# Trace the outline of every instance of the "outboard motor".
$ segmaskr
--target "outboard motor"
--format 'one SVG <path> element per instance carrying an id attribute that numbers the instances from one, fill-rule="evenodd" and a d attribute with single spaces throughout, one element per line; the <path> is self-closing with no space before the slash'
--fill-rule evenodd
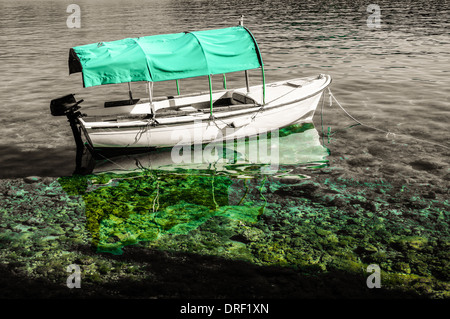
<path id="1" fill-rule="evenodd" d="M 67 115 L 76 111 L 80 109 L 79 104 L 84 101 L 83 99 L 77 102 L 74 96 L 74 94 L 70 94 L 56 99 L 51 100 L 50 106 L 51 114 L 54 116 L 60 116 Z"/>
<path id="2" fill-rule="evenodd" d="M 66 115 L 71 127 L 71 128 L 76 144 L 77 149 L 76 162 L 76 168 L 75 173 L 78 173 L 81 167 L 81 159 L 83 152 L 85 146 L 82 139 L 80 129 L 78 126 L 78 117 L 83 115 L 78 111 L 80 108 L 79 104 L 85 100 L 76 101 L 74 94 L 70 94 L 56 99 L 51 100 L 50 106 L 51 114 L 54 116 L 61 116 Z"/>

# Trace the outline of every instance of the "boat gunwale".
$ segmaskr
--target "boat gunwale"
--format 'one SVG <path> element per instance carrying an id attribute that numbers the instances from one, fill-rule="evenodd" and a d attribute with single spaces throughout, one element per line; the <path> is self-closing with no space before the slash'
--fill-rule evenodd
<path id="1" fill-rule="evenodd" d="M 263 105 L 256 105 L 255 108 L 243 110 L 254 113 L 254 111 L 259 112 L 263 112 L 291 104 L 300 102 L 321 93 L 331 84 L 332 80 L 331 76 L 326 74 L 321 75 L 326 78 L 323 85 L 312 93 L 295 100 L 279 104 L 270 105 L 271 101 Z M 89 123 L 101 123 L 99 122 L 86 122 L 81 118 L 79 118 L 79 123 L 87 128 L 94 130 L 101 129 L 120 128 L 133 127 L 140 128 L 149 126 L 152 122 L 152 118 L 145 121 L 134 121 L 118 123 L 106 122 L 101 122 L 103 125 L 93 127 L 86 125 Z M 165 123 L 160 125 L 169 126 L 192 122 L 196 120 L 211 120 L 209 114 L 202 113 L 200 116 L 186 115 L 175 117 L 157 119 L 158 122 L 162 119 L 182 119 L 185 121 L 176 121 Z M 233 111 L 219 113 L 213 117 L 222 119 L 232 117 L 241 114 L 242 109 Z M 294 80 L 287 80 L 267 84 L 270 85 L 286 83 Z M 304 88 L 301 86 L 296 89 Z M 321 79 L 316 77 L 315 79 Z"/>

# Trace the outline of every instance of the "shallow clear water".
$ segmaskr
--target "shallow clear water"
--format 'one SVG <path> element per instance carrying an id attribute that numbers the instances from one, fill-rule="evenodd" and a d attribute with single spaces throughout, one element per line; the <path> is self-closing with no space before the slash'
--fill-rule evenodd
<path id="1" fill-rule="evenodd" d="M 450 69 L 449 4 L 445 1 L 376 1 L 381 9 L 381 28 L 369 28 L 366 21 L 369 15 L 366 1 L 311 1 L 304 3 L 297 1 L 128 1 L 75 1 L 81 8 L 81 28 L 68 29 L 66 22 L 68 15 L 66 8 L 74 1 L 26 1 L 0 0 L 0 60 L 0 150 L 1 177 L 32 175 L 68 175 L 73 171 L 75 152 L 73 138 L 65 118 L 51 117 L 49 110 L 49 100 L 70 93 L 76 93 L 79 99 L 84 98 L 83 107 L 87 109 L 107 99 L 127 97 L 127 85 L 82 88 L 80 74 L 68 75 L 67 61 L 69 48 L 78 45 L 146 35 L 225 27 L 237 24 L 241 13 L 245 16 L 245 24 L 256 37 L 263 55 L 268 82 L 295 77 L 327 73 L 333 76 L 332 91 L 345 108 L 357 119 L 368 125 L 400 134 L 405 134 L 446 146 L 438 151 L 448 151 Z M 317 115 L 315 120 L 318 131 L 321 124 L 334 130 L 355 123 L 336 107 L 329 109 L 327 101 L 322 119 Z M 353 129 L 360 142 L 372 142 L 384 134 L 378 131 Z M 208 88 L 203 78 L 191 83 L 181 83 L 183 91 Z M 155 86 L 156 93 L 175 92 L 173 82 Z M 237 75 L 231 75 L 228 81 L 229 85 L 241 86 Z M 135 95 L 146 92 L 144 86 L 135 84 Z M 259 72 L 252 72 L 251 81 L 259 81 Z M 334 141 L 349 137 L 337 134 Z M 338 150 L 346 154 L 346 146 Z"/>

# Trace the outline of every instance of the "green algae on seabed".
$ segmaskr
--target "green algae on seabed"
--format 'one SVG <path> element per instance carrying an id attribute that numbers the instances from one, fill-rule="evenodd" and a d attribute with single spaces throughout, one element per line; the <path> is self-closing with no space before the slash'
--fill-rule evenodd
<path id="1" fill-rule="evenodd" d="M 228 177 L 222 180 L 217 176 L 190 185 L 204 185 L 200 191 L 206 195 L 219 180 L 228 184 L 215 194 L 215 203 L 210 196 L 206 202 L 189 203 L 189 198 L 184 202 L 173 202 L 159 207 L 154 195 L 148 196 L 146 205 L 140 213 L 131 212 L 126 216 L 106 215 L 99 222 L 92 213 L 86 215 L 89 220 L 91 233 L 97 236 L 96 248 L 102 247 L 106 251 L 119 254 L 124 246 L 135 243 L 140 247 L 173 252 L 219 256 L 224 258 L 241 259 L 263 266 L 281 266 L 294 269 L 303 276 L 317 276 L 321 274 L 345 273 L 360 278 L 363 286 L 368 275 L 367 265 L 376 264 L 381 268 L 382 288 L 398 290 L 429 298 L 449 298 L 449 233 L 448 220 L 449 204 L 437 188 L 421 193 L 413 185 L 393 184 L 382 180 L 366 182 L 334 176 L 331 172 L 335 169 L 331 167 L 319 170 L 312 179 L 283 183 L 283 179 L 268 177 L 263 185 L 261 175 L 251 179 L 232 179 Z M 112 194 L 94 193 L 101 188 L 113 189 L 120 183 L 113 174 L 75 178 L 71 184 L 70 178 L 59 180 L 65 189 L 70 189 L 93 203 L 98 203 L 88 196 L 106 196 L 103 203 L 112 198 Z M 167 175 L 166 186 L 175 187 L 180 176 Z M 138 185 L 142 184 L 142 178 L 130 175 L 121 182 L 132 181 Z M 138 201 L 139 195 L 130 190 L 128 195 Z M 179 210 L 183 213 L 179 218 L 170 214 Z M 194 212 L 196 217 L 185 216 L 188 210 Z M 184 190 L 177 190 L 181 199 Z M 435 197 L 429 195 L 428 191 L 436 192 Z M 190 177 L 181 177 L 189 182 Z M 227 201 L 225 194 L 226 190 L 229 194 Z M 154 176 L 148 180 L 155 182 Z M 156 185 L 150 188 L 155 192 Z"/>
<path id="2" fill-rule="evenodd" d="M 69 194 L 82 196 L 86 206 L 87 227 L 93 238 L 93 245 L 97 247 L 99 252 L 108 252 L 121 255 L 123 246 L 134 244 L 143 241 L 152 241 L 164 234 L 185 234 L 201 225 L 212 216 L 223 216 L 248 222 L 255 222 L 262 211 L 260 206 L 246 206 L 228 205 L 228 188 L 232 183 L 231 179 L 225 176 L 182 174 L 153 173 L 135 173 L 124 175 L 110 174 L 91 176 L 77 176 L 60 178 L 60 184 Z"/>

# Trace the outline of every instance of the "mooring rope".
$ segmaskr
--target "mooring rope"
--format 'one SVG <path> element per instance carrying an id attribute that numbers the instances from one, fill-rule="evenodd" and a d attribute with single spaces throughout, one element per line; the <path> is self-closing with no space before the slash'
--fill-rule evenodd
<path id="1" fill-rule="evenodd" d="M 365 124 L 358 120 L 347 111 L 339 102 L 336 98 L 331 92 L 330 88 L 328 86 L 328 91 L 330 98 L 330 107 L 332 104 L 332 100 L 334 100 L 338 105 L 345 113 L 348 116 L 357 123 L 348 127 L 349 128 L 359 125 L 367 127 L 381 132 L 386 133 L 386 139 L 391 133 L 394 137 L 399 136 L 401 136 L 413 139 L 418 141 L 435 145 L 446 149 L 450 149 L 450 147 L 434 142 L 427 140 L 417 138 L 410 135 L 398 133 L 395 133 L 388 131 L 372 126 Z M 335 131 L 334 133 L 327 135 L 329 136 L 334 134 L 338 131 Z M 322 116 L 323 114 L 323 102 L 322 104 Z M 323 130 L 323 118 L 322 120 L 322 132 Z"/>
<path id="2" fill-rule="evenodd" d="M 107 161 L 118 167 L 122 170 L 126 170 L 126 168 L 117 163 L 109 158 L 108 158 L 102 154 L 100 153 L 102 152 L 97 152 L 96 155 L 100 156 Z"/>

